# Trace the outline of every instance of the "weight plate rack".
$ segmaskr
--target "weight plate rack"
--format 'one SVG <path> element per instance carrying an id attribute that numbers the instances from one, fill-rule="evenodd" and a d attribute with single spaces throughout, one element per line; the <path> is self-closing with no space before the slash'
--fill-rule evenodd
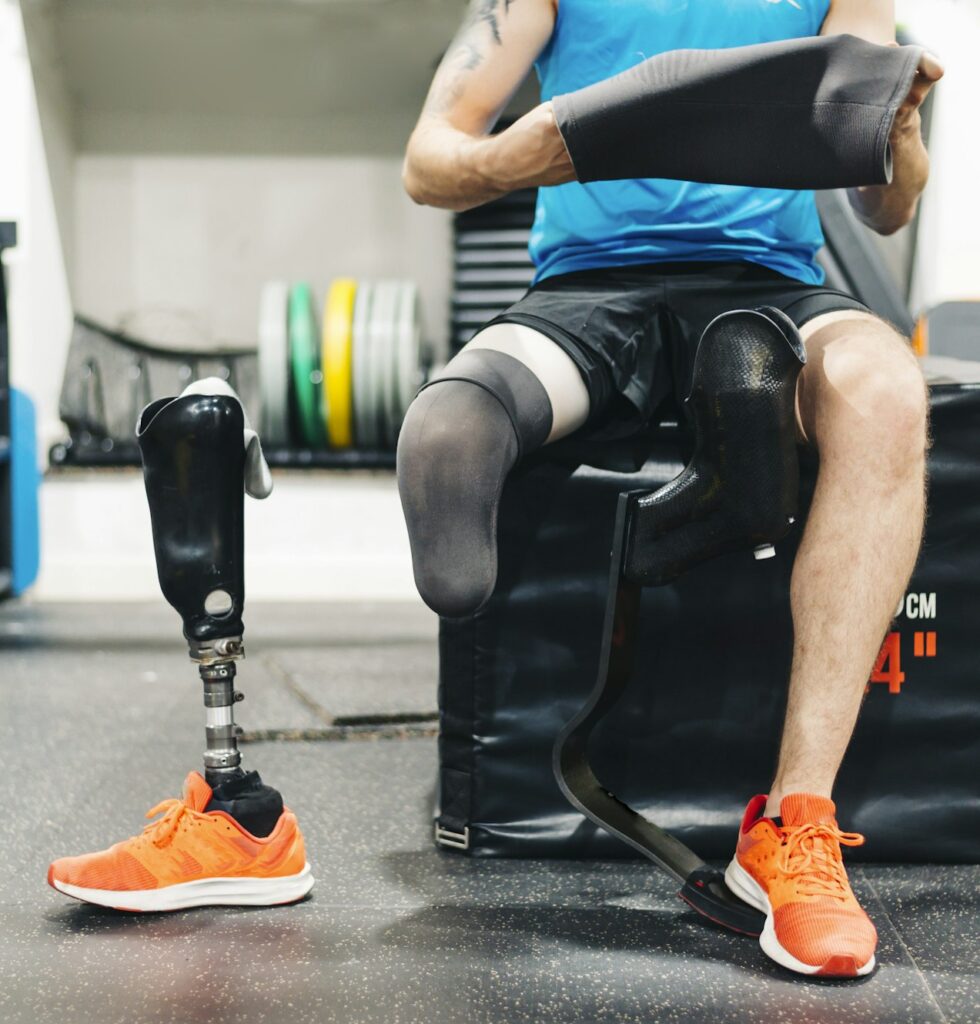
<path id="1" fill-rule="evenodd" d="M 132 429 L 139 412 L 152 398 L 178 394 L 191 380 L 214 375 L 231 383 L 265 432 L 263 448 L 270 467 L 393 469 L 398 434 L 409 404 L 424 379 L 430 355 L 422 336 L 420 295 L 417 285 L 407 278 L 377 281 L 334 278 L 322 302 L 308 283 L 267 282 L 260 292 L 257 349 L 186 353 L 162 349 L 77 316 L 67 360 L 59 410 L 70 436 L 50 449 L 51 464 L 63 466 L 124 466 L 141 464 Z"/>

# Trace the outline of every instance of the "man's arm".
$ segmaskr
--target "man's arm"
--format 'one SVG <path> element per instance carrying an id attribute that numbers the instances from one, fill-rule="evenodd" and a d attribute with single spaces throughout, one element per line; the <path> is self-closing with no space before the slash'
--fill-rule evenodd
<path id="1" fill-rule="evenodd" d="M 920 107 L 931 88 L 944 75 L 943 67 L 933 55 L 924 53 L 910 91 L 895 117 L 890 137 L 893 162 L 893 177 L 890 184 L 848 189 L 850 205 L 865 225 L 884 235 L 892 234 L 912 220 L 929 173 L 929 157 L 922 139 Z M 896 45 L 894 38 L 894 0 L 832 0 L 830 10 L 821 29 L 821 35 L 851 34 L 882 45 Z"/>
<path id="2" fill-rule="evenodd" d="M 438 68 L 419 119 L 408 143 L 402 175 L 407 192 L 418 203 L 462 211 L 523 187 L 557 184 L 574 180 L 574 171 L 555 123 L 550 103 L 541 104 L 497 136 L 489 136 L 489 132 L 552 34 L 555 17 L 554 0 L 472 0 L 465 20 Z"/>

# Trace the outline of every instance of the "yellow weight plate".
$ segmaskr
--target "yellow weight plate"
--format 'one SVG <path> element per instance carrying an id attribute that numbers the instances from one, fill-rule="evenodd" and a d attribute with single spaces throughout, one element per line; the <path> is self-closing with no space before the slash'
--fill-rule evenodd
<path id="1" fill-rule="evenodd" d="M 346 448 L 352 445 L 352 327 L 357 285 L 355 279 L 341 278 L 333 281 L 327 295 L 324 311 L 321 362 L 323 372 L 324 414 L 329 444 L 331 448 Z"/>

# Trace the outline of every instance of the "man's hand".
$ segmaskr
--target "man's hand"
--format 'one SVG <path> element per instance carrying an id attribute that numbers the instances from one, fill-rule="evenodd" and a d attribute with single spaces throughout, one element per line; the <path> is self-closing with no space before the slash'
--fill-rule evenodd
<path id="1" fill-rule="evenodd" d="M 507 192 L 526 187 L 556 185 L 575 180 L 575 170 L 559 131 L 550 101 L 542 103 L 523 116 L 503 132 L 486 140 L 483 154 L 485 177 Z"/>
<path id="2" fill-rule="evenodd" d="M 932 88 L 944 76 L 944 68 L 936 56 L 924 51 L 908 94 L 898 110 L 891 130 L 890 141 L 894 156 L 898 151 L 910 148 L 926 153 L 921 133 L 921 106 Z M 889 45 L 898 46 L 897 42 Z"/>
<path id="3" fill-rule="evenodd" d="M 861 187 L 850 191 L 851 205 L 864 223 L 881 234 L 891 234 L 911 221 L 929 174 L 929 158 L 921 134 L 921 106 L 932 88 L 944 76 L 944 67 L 935 55 L 924 51 L 908 94 L 899 108 L 892 126 L 890 137 L 893 162 L 893 180 L 889 185 Z"/>
<path id="4" fill-rule="evenodd" d="M 893 125 L 891 137 L 893 141 L 908 133 L 914 133 L 921 138 L 921 120 L 920 109 L 925 99 L 935 84 L 944 76 L 945 70 L 939 59 L 925 50 L 918 66 L 916 75 L 905 99 L 899 108 Z M 888 45 L 898 47 L 899 43 L 892 43 Z"/>

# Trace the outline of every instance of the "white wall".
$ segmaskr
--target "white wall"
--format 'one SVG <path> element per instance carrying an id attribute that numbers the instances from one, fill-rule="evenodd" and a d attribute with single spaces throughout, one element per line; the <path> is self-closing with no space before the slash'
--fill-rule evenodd
<path id="1" fill-rule="evenodd" d="M 945 65 L 946 75 L 936 89 L 930 147 L 932 176 L 922 202 L 920 233 L 913 279 L 912 307 L 920 310 L 950 299 L 980 299 L 980 201 L 977 196 L 977 184 L 980 180 L 980 139 L 977 104 L 980 95 L 980 62 L 977 58 L 977 48 L 980 43 L 980 2 L 976 0 L 896 0 L 898 20 L 908 26 L 916 40 L 933 50 Z"/>
<path id="2" fill-rule="evenodd" d="M 0 0 L 0 136 L 4 143 L 0 160 L 0 218 L 18 221 L 19 246 L 6 254 L 10 285 L 11 377 L 13 384 L 25 390 L 37 404 L 41 454 L 63 432 L 56 411 L 63 361 L 71 326 L 72 305 L 66 261 L 67 242 L 71 237 L 71 179 L 73 171 L 70 118 L 56 64 L 44 58 L 32 72 L 18 4 Z"/>
<path id="3" fill-rule="evenodd" d="M 76 147 L 75 114 L 64 77 L 55 24 L 55 10 L 51 5 L 34 1 L 21 5 L 43 150 L 44 162 L 38 166 L 38 185 L 43 187 L 45 165 L 47 170 L 47 182 L 57 222 L 69 284 L 71 280 L 71 258 L 74 237 L 73 198 L 74 157 Z"/>
<path id="4" fill-rule="evenodd" d="M 192 324 L 202 343 L 255 344 L 259 291 L 265 279 L 310 280 L 321 300 L 333 276 L 410 277 L 420 283 L 427 337 L 441 346 L 445 343 L 451 254 L 451 219 L 445 212 L 418 207 L 407 198 L 400 182 L 400 160 L 391 158 L 93 156 L 83 154 L 76 160 L 74 201 L 76 229 L 76 309 L 110 325 L 118 325 L 135 313 L 174 310 Z"/>
<path id="5" fill-rule="evenodd" d="M 249 600 L 420 600 L 414 585 L 407 535 L 393 476 L 389 473 L 358 471 L 276 472 L 273 493 L 264 501 L 246 500 L 246 581 Z M 41 490 L 42 560 L 40 577 L 30 593 L 32 600 L 161 600 L 156 574 L 149 517 L 142 478 L 138 470 L 120 471 L 72 471 L 49 476 Z"/>

